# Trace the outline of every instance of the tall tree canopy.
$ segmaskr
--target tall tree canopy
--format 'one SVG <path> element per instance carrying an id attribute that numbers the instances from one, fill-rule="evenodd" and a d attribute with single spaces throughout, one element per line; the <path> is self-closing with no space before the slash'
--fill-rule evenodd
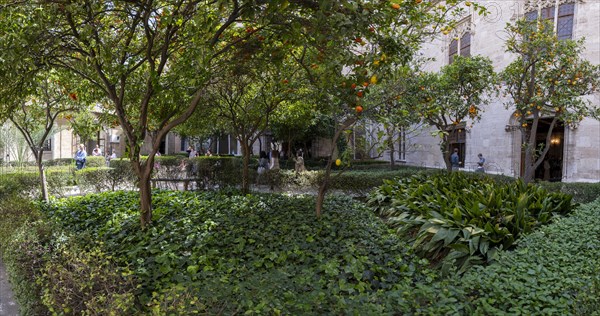
<path id="1" fill-rule="evenodd" d="M 152 215 L 150 181 L 154 157 L 167 133 L 188 119 L 197 108 L 210 106 L 205 89 L 220 72 L 234 64 L 243 64 L 258 52 L 270 50 L 270 57 L 276 60 L 278 54 L 292 54 L 320 97 L 320 107 L 329 109 L 340 117 L 340 131 L 354 122 L 360 99 L 369 89 L 363 83 L 376 83 L 379 78 L 385 77 L 385 66 L 395 61 L 402 62 L 408 60 L 423 38 L 436 32 L 439 27 L 448 23 L 447 17 L 462 0 L 448 0 L 445 5 L 418 1 L 285 1 L 253 1 L 247 0 L 219 1 L 183 0 L 107 1 L 85 0 L 79 1 L 46 0 L 42 1 L 2 1 L 3 9 L 0 13 L 4 32 L 1 36 L 1 48 L 20 47 L 24 59 L 33 59 L 39 67 L 55 67 L 65 69 L 77 75 L 94 89 L 79 89 L 78 95 L 87 94 L 105 107 L 104 111 L 116 116 L 130 147 L 131 164 L 139 180 L 141 227 L 151 224 Z M 140 159 L 141 144 L 148 141 L 152 144 L 148 159 Z M 321 202 L 327 180 L 320 191 Z"/>
<path id="2" fill-rule="evenodd" d="M 154 156 L 166 134 L 191 116 L 199 104 L 206 105 L 205 88 L 224 64 L 232 62 L 230 51 L 237 51 L 241 57 L 262 49 L 256 40 L 267 39 L 261 32 L 267 32 L 271 37 L 286 36 L 291 39 L 301 39 L 301 28 L 326 20 L 326 14 L 332 14 L 351 28 L 353 16 L 343 11 L 355 12 L 354 3 L 343 1 L 335 4 L 335 10 L 329 12 L 328 1 L 314 2 L 292 2 L 282 1 L 260 2 L 251 1 L 209 2 L 194 0 L 134 1 L 103 1 L 85 0 L 74 2 L 56 0 L 18 2 L 6 7 L 1 13 L 3 20 L 10 21 L 12 28 L 5 38 L 15 38 L 29 49 L 24 56 L 34 56 L 42 65 L 67 69 L 95 87 L 93 91 L 98 99 L 108 100 L 105 111 L 115 114 L 131 148 L 129 150 L 133 168 L 139 179 L 141 219 L 141 227 L 146 227 L 152 220 L 150 182 Z M 140 149 L 148 137 L 153 147 L 146 160 L 140 159 Z M 244 25 L 249 30 L 240 32 L 240 25 Z M 232 61 L 243 64 L 244 58 Z"/>

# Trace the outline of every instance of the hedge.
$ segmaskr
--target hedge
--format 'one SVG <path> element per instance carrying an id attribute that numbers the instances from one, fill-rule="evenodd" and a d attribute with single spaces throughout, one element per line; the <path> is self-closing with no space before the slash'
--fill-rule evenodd
<path id="1" fill-rule="evenodd" d="M 31 199 L 17 189 L 19 184 L 13 188 L 8 187 L 27 177 L 11 177 L 15 181 L 9 184 L 6 177 L 0 177 L 0 213 L 3 217 L 0 221 L 0 255 L 6 268 L 15 298 L 20 306 L 20 315 L 43 315 L 48 314 L 40 299 L 42 293 L 35 281 L 41 261 L 39 248 L 31 242 L 26 250 L 13 241 L 21 236 L 24 241 L 26 237 L 36 235 L 27 241 L 28 243 L 39 236 L 36 223 L 40 222 L 41 217 L 36 207 L 32 205 Z"/>
<path id="2" fill-rule="evenodd" d="M 517 250 L 509 252 L 499 252 L 497 262 L 487 267 L 478 267 L 470 271 L 458 282 L 466 290 L 475 314 L 486 315 L 600 315 L 600 249 L 598 242 L 600 235 L 600 199 L 580 207 L 572 216 L 559 219 L 554 223 L 543 227 L 520 240 Z"/>
<path id="3" fill-rule="evenodd" d="M 539 186 L 540 185 L 544 187 L 550 191 L 558 191 L 573 195 L 574 201 L 581 203 L 588 203 L 593 201 L 600 197 L 600 182 L 596 183 L 579 183 L 557 182 L 539 182 Z"/>

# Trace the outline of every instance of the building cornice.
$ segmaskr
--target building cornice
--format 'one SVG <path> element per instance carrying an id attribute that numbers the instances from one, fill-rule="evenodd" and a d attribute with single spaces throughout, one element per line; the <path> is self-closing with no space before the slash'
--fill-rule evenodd
<path id="1" fill-rule="evenodd" d="M 524 11 L 527 12 L 537 11 L 537 10 L 567 3 L 570 3 L 583 2 L 583 0 L 526 0 L 525 2 Z"/>

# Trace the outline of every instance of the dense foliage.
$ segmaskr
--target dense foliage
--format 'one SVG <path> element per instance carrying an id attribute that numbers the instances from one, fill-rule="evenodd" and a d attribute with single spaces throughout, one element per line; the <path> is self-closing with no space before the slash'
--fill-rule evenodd
<path id="1" fill-rule="evenodd" d="M 129 266 L 140 284 L 136 294 L 143 304 L 149 304 L 156 310 L 186 313 L 193 311 L 230 314 L 238 312 L 298 314 L 361 313 L 407 311 L 427 302 L 426 298 L 418 299 L 419 303 L 412 302 L 414 293 L 407 291 L 416 283 L 429 284 L 436 278 L 418 258 L 413 258 L 396 236 L 389 233 L 383 224 L 363 206 L 356 205 L 347 199 L 331 199 L 326 203 L 327 213 L 316 223 L 312 213 L 315 198 L 274 196 L 228 196 L 210 193 L 154 192 L 156 225 L 144 231 L 139 231 L 136 214 L 137 201 L 133 193 L 115 192 L 57 201 L 45 208 L 45 212 L 69 231 L 87 240 L 86 235 L 96 241 L 123 266 Z M 405 298 L 407 304 L 395 304 Z"/>
<path id="2" fill-rule="evenodd" d="M 461 285 L 472 299 L 473 313 L 479 315 L 600 315 L 600 249 L 598 242 L 600 235 L 600 200 L 580 207 L 569 218 L 559 218 L 553 224 L 542 227 L 520 240 L 517 248 L 511 252 L 498 252 L 498 262 L 487 267 L 477 267 L 467 272 L 461 280 Z"/>
<path id="3" fill-rule="evenodd" d="M 138 203 L 133 192 L 114 192 L 54 201 L 44 208 L 53 218 L 48 222 L 34 210 L 26 199 L 19 198 L 19 191 L 4 185 L 4 195 L 0 203 L 0 249 L 23 315 L 70 314 L 137 315 L 189 314 L 194 311 L 208 314 L 245 312 L 257 314 L 429 314 L 433 315 L 450 314 L 523 314 L 534 315 L 561 314 L 592 315 L 599 310 L 600 271 L 598 246 L 600 200 L 582 207 L 567 218 L 561 217 L 520 239 L 514 251 L 498 251 L 492 265 L 470 269 L 462 277 L 454 276 L 442 279 L 427 267 L 427 262 L 413 256 L 408 244 L 387 230 L 368 208 L 344 198 L 330 199 L 323 217 L 315 222 L 312 216 L 313 198 L 301 196 L 233 196 L 215 193 L 168 192 L 158 191 L 154 202 L 161 225 L 142 232 L 136 227 Z"/>
<path id="4" fill-rule="evenodd" d="M 600 198 L 600 182 L 594 183 L 575 183 L 553 182 L 541 182 L 537 183 L 549 191 L 556 192 L 562 192 L 573 196 L 573 201 L 579 203 L 588 203 Z"/>
<path id="5" fill-rule="evenodd" d="M 62 231 L 55 225 L 46 221 L 28 203 L 22 202 L 17 206 L 8 207 L 0 206 L 4 216 L 0 229 L 0 236 L 5 237 L 1 246 L 3 260 L 9 273 L 12 287 L 19 304 L 21 315 L 75 314 L 83 310 L 101 315 L 116 315 L 131 314 L 135 309 L 133 290 L 135 284 L 132 275 L 125 269 L 116 269 L 112 259 L 96 247 L 83 248 L 85 243 L 77 236 L 72 236 Z"/>
<path id="6" fill-rule="evenodd" d="M 575 206 L 570 195 L 555 192 L 551 193 L 538 186 L 528 185 L 519 180 L 511 183 L 498 184 L 491 179 L 484 176 L 459 172 L 451 172 L 428 176 L 420 175 L 393 181 L 386 180 L 384 185 L 374 191 L 369 200 L 370 204 L 376 207 L 379 214 L 385 217 L 389 225 L 410 242 L 418 253 L 436 263 L 440 262 L 445 269 L 455 264 L 463 271 L 472 265 L 494 261 L 497 250 L 511 248 L 517 239 L 541 225 L 549 223 L 555 215 L 570 213 Z"/>

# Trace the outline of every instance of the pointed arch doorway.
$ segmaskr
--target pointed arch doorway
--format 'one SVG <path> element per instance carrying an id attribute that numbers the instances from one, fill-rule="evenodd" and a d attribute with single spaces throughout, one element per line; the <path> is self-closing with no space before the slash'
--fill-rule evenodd
<path id="1" fill-rule="evenodd" d="M 562 121 L 558 121 L 552 130 L 549 144 L 550 148 L 544 158 L 543 162 L 536 168 L 535 175 L 535 179 L 544 181 L 559 182 L 562 180 L 563 172 L 563 163 L 565 136 L 565 128 Z M 540 118 L 536 134 L 536 148 L 543 148 L 548 134 L 550 125 L 552 118 Z M 525 159 L 524 146 L 521 147 L 521 158 L 520 175 L 523 177 L 525 168 Z M 529 127 L 526 131 L 526 136 L 532 131 Z M 528 120 L 528 126 L 531 126 L 532 120 Z M 522 146 L 527 138 L 523 136 Z"/>

